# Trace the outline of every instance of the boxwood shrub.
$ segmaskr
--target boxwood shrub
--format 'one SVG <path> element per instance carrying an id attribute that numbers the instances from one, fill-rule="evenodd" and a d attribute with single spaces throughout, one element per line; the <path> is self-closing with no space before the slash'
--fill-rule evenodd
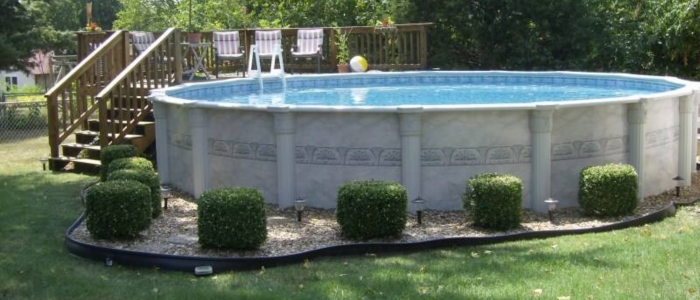
<path id="1" fill-rule="evenodd" d="M 158 175 L 153 171 L 143 170 L 124 169 L 111 172 L 108 177 L 108 181 L 119 180 L 131 180 L 139 182 L 150 188 L 150 196 L 152 208 L 152 217 L 155 218 L 159 216 L 162 211 L 161 206 L 160 183 Z"/>
<path id="2" fill-rule="evenodd" d="M 341 229 L 341 233 L 347 238 L 355 240 L 366 240 L 375 238 L 400 236 L 406 225 L 408 199 L 406 190 L 403 186 L 395 182 L 374 180 L 364 180 L 362 181 L 352 181 L 341 186 L 338 192 L 336 217 Z"/>
<path id="3" fill-rule="evenodd" d="M 637 206 L 638 202 L 637 193 L 638 189 L 637 180 L 637 174 L 635 170 L 631 165 L 623 164 L 609 164 L 598 166 L 590 166 L 583 169 L 581 173 L 579 191 L 579 204 L 586 214 L 596 216 L 619 216 L 629 214 L 633 212 Z"/>
<path id="4" fill-rule="evenodd" d="M 474 221 L 474 225 L 486 228 L 498 230 L 506 230 L 518 227 L 521 221 L 522 207 L 522 183 L 520 179 L 514 176 L 506 174 L 490 173 L 484 173 L 476 176 L 468 180 L 467 185 L 468 187 L 463 199 L 464 209 L 470 213 Z"/>
<path id="5" fill-rule="evenodd" d="M 100 151 L 101 171 L 100 170 L 101 181 L 107 181 L 107 169 L 111 162 L 117 159 L 123 158 L 136 157 L 137 155 L 137 149 L 132 145 L 113 145 L 105 148 Z"/>
<path id="6" fill-rule="evenodd" d="M 108 176 L 113 172 L 119 170 L 128 169 L 133 170 L 154 171 L 153 163 L 147 159 L 139 157 L 132 157 L 130 158 L 123 158 L 117 159 L 111 162 L 108 166 L 106 175 Z"/>
<path id="7" fill-rule="evenodd" d="M 86 225 L 89 232 L 96 238 L 113 239 L 129 239 L 137 236 L 140 231 L 146 229 L 151 223 L 151 204 L 150 191 L 148 187 L 136 181 L 115 180 L 100 183 L 88 189 L 86 193 Z"/>
<path id="8" fill-rule="evenodd" d="M 207 191 L 201 195 L 198 205 L 198 218 L 197 222 L 198 228 L 199 242 L 203 247 L 244 250 L 257 248 L 265 242 L 267 236 L 266 221 L 265 200 L 258 190 L 250 188 L 225 188 Z"/>

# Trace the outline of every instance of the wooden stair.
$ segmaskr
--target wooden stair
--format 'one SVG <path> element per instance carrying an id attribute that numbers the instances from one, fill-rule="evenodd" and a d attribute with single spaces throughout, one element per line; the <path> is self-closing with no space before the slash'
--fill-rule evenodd
<path id="1" fill-rule="evenodd" d="M 66 170 L 83 173 L 95 174 L 99 172 L 101 166 L 100 159 L 100 155 L 101 147 L 99 141 L 100 131 L 101 131 L 99 119 L 88 119 L 86 130 L 78 130 L 73 133 L 75 139 L 75 143 L 69 143 L 61 144 L 61 156 L 49 159 L 53 166 L 54 170 Z M 155 123 L 151 112 L 144 119 L 138 123 L 132 133 L 124 136 L 121 144 L 130 144 L 135 146 L 140 153 L 148 152 L 155 140 Z M 120 123 L 125 124 L 136 116 L 141 111 L 140 109 L 122 108 L 118 107 L 119 100 L 114 102 L 117 106 L 108 110 L 110 117 L 107 121 L 107 125 L 116 128 Z M 111 141 L 114 137 L 114 133 L 106 134 Z M 118 121 L 120 113 L 125 121 Z"/>
<path id="2" fill-rule="evenodd" d="M 50 151 L 49 165 L 52 170 L 67 170 L 92 173 L 98 172 L 101 166 L 99 160 L 101 149 L 116 144 L 132 144 L 141 153 L 152 153 L 155 149 L 155 124 L 148 95 L 150 90 L 180 84 L 182 80 L 182 60 L 180 32 L 175 28 L 169 28 L 164 32 L 145 50 L 136 56 L 132 56 L 129 33 L 125 31 L 115 31 L 54 86 L 46 93 Z M 172 57 L 172 60 L 165 60 L 161 57 Z"/>

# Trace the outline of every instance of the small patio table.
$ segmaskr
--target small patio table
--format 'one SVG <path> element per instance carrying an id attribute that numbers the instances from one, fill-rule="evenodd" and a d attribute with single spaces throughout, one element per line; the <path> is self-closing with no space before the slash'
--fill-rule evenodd
<path id="1" fill-rule="evenodd" d="M 208 80 L 210 76 L 203 63 L 206 52 L 211 45 L 211 43 L 182 43 L 181 45 L 187 48 L 185 52 L 185 57 L 189 51 L 191 52 L 193 57 L 193 63 L 190 68 L 183 73 L 183 75 L 190 74 L 189 80 L 193 80 L 196 72 L 200 69 L 204 74 Z"/>

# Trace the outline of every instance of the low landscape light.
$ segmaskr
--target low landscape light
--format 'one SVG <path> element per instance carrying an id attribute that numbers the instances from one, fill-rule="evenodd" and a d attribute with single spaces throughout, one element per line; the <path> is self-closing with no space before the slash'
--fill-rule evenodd
<path id="1" fill-rule="evenodd" d="M 195 268 L 195 272 L 194 272 L 196 276 L 205 276 L 213 274 L 213 267 L 211 266 L 198 266 L 196 267 Z"/>
<path id="2" fill-rule="evenodd" d="M 294 202 L 294 206 L 296 211 L 297 217 L 297 221 L 300 222 L 302 221 L 302 212 L 304 211 L 306 204 L 306 199 L 305 201 L 302 197 L 298 197 Z"/>
<path id="3" fill-rule="evenodd" d="M 171 188 L 167 185 L 162 185 L 160 188 L 161 197 L 164 199 L 164 209 L 167 210 L 168 208 L 168 201 L 171 196 Z"/>
<path id="4" fill-rule="evenodd" d="M 682 176 L 677 176 L 672 179 L 672 180 L 676 181 L 676 197 L 680 198 L 681 194 L 681 186 L 683 180 L 684 182 L 684 178 L 680 177 Z"/>
<path id="5" fill-rule="evenodd" d="M 425 209 L 425 206 L 426 200 L 420 197 L 415 198 L 412 202 L 415 206 L 417 219 L 417 222 L 420 226 L 422 223 L 422 214 Z"/>
<path id="6" fill-rule="evenodd" d="M 43 157 L 38 160 L 42 163 L 43 171 L 46 171 L 47 169 L 47 165 L 48 159 L 47 157 Z"/>
<path id="7" fill-rule="evenodd" d="M 547 205 L 548 210 L 548 214 L 550 222 L 553 222 L 554 218 L 554 212 L 556 211 L 557 205 L 559 201 L 551 198 L 548 199 L 544 201 Z"/>

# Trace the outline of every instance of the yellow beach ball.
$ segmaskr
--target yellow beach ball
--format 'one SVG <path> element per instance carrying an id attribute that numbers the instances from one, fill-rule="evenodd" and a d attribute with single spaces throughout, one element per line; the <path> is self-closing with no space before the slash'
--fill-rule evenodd
<path id="1" fill-rule="evenodd" d="M 353 72 L 366 72 L 368 68 L 368 63 L 366 59 L 364 57 L 360 56 L 356 56 L 351 59 L 350 63 L 350 67 Z"/>

